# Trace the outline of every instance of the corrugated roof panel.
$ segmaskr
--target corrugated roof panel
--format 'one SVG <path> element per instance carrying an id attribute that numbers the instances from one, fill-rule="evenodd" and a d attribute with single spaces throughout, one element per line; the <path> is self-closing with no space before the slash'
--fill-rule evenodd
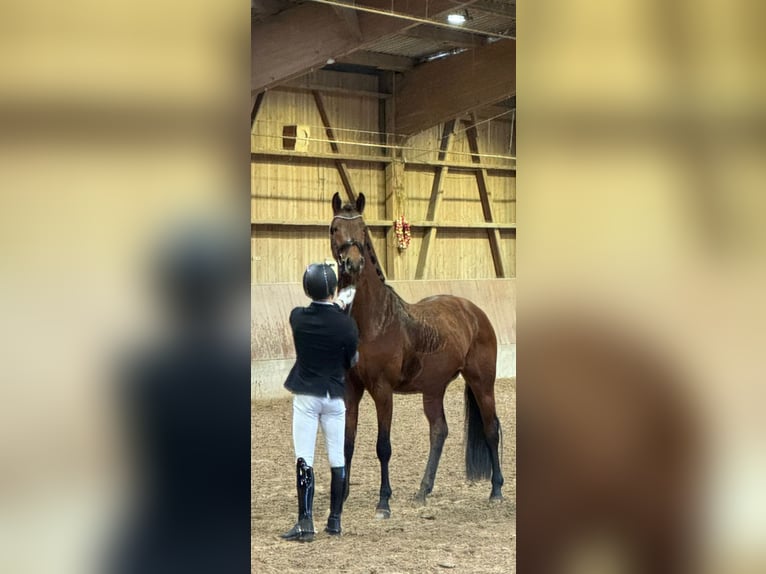
<path id="1" fill-rule="evenodd" d="M 424 39 L 401 35 L 396 35 L 384 38 L 372 44 L 364 46 L 366 50 L 376 52 L 418 58 L 435 53 L 444 49 L 443 44 L 437 41 L 428 39 Z"/>
<path id="2" fill-rule="evenodd" d="M 472 29 L 488 32 L 503 33 L 508 30 L 515 29 L 515 23 L 513 19 L 486 12 L 482 12 L 475 10 L 471 10 L 469 6 L 468 12 L 470 19 L 466 21 L 465 26 Z"/>

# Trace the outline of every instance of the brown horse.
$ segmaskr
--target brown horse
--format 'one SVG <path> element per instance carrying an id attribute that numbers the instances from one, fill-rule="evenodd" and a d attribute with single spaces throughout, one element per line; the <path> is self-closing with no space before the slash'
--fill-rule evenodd
<path id="1" fill-rule="evenodd" d="M 350 309 L 360 332 L 359 364 L 347 373 L 345 454 L 346 462 L 346 497 L 357 428 L 359 403 L 366 388 L 375 402 L 378 421 L 377 454 L 381 467 L 381 485 L 376 517 L 390 518 L 389 499 L 392 491 L 389 483 L 390 437 L 394 393 L 421 393 L 426 417 L 430 426 L 430 451 L 425 471 L 416 500 L 423 503 L 432 489 L 448 428 L 443 407 L 443 398 L 448 384 L 461 373 L 465 381 L 466 475 L 470 480 L 492 478 L 491 500 L 501 500 L 503 482 L 499 454 L 501 427 L 496 415 L 494 391 L 497 347 L 495 332 L 485 313 L 470 301 L 457 297 L 442 295 L 427 298 L 415 304 L 406 303 L 386 284 L 374 253 L 362 215 L 365 203 L 365 196 L 360 193 L 355 205 L 342 205 L 339 194 L 335 193 L 332 202 L 334 216 L 330 226 L 331 250 L 338 264 L 340 288 L 354 284 L 357 293 Z"/>

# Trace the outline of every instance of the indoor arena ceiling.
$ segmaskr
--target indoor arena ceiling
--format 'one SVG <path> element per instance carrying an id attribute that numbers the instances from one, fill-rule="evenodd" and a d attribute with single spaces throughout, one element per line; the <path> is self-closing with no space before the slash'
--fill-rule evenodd
<path id="1" fill-rule="evenodd" d="M 420 1 L 421 11 L 401 11 L 415 17 L 448 25 L 447 16 L 453 13 L 463 14 L 466 19 L 464 24 L 449 28 L 416 21 L 402 21 L 416 25 L 396 34 L 391 34 L 367 45 L 359 52 L 397 56 L 406 59 L 398 63 L 393 59 L 388 60 L 389 69 L 400 71 L 433 57 L 476 47 L 501 38 L 502 36 L 515 37 L 515 0 L 487 0 L 455 1 L 445 3 L 451 7 L 434 14 L 429 5 L 437 6 L 437 2 Z M 313 0 L 251 0 L 252 22 L 267 22 L 275 16 Z M 336 0 L 327 4 L 341 13 L 354 10 L 341 8 L 341 4 L 355 5 L 361 8 L 371 7 L 382 12 L 397 10 L 397 6 L 404 3 L 387 0 L 376 2 L 372 0 L 355 2 L 351 0 Z M 381 68 L 386 69 L 387 58 L 378 58 Z M 375 62 L 375 56 L 366 56 L 367 60 Z M 365 60 L 365 56 L 357 56 L 358 60 Z M 440 4 L 436 9 L 444 7 Z"/>
<path id="2" fill-rule="evenodd" d="M 302 76 L 310 71 L 322 68 L 360 73 L 399 72 L 406 81 L 400 83 L 415 107 L 423 103 L 418 101 L 418 92 L 429 91 L 431 97 L 440 90 L 455 93 L 470 84 L 472 93 L 461 94 L 472 109 L 485 105 L 515 106 L 515 0 L 251 0 L 252 32 L 252 72 L 251 91 L 255 94 Z M 448 22 L 448 15 L 460 15 L 465 20 L 459 25 Z M 423 119 L 411 125 L 413 129 L 422 125 Z"/>

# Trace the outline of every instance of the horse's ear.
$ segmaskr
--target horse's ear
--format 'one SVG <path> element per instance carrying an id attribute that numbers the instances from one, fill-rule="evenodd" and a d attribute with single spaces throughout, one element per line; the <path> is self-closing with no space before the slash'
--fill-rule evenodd
<path id="1" fill-rule="evenodd" d="M 356 203 L 356 208 L 357 212 L 361 215 L 363 212 L 365 205 L 366 200 L 364 194 L 360 193 L 357 198 Z"/>
<path id="2" fill-rule="evenodd" d="M 332 201 L 333 213 L 336 214 L 340 211 L 341 207 L 341 202 L 340 195 L 337 191 L 332 197 Z"/>

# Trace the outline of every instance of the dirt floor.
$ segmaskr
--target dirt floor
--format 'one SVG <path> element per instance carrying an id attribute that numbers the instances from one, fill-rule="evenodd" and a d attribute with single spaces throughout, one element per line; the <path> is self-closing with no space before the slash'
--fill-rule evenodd
<path id="1" fill-rule="evenodd" d="M 489 503 L 490 481 L 471 483 L 465 481 L 463 439 L 463 382 L 459 379 L 450 385 L 445 398 L 445 411 L 450 429 L 432 493 L 424 507 L 416 504 L 413 498 L 419 487 L 428 454 L 428 425 L 423 413 L 420 395 L 395 396 L 390 473 L 393 492 L 391 503 L 392 517 L 386 521 L 374 517 L 380 483 L 379 464 L 375 455 L 376 423 L 374 404 L 367 393 L 361 403 L 358 437 L 351 473 L 351 491 L 343 512 L 343 535 L 337 539 L 322 532 L 329 509 L 330 475 L 323 438 L 320 430 L 315 458 L 316 488 L 314 506 L 314 518 L 317 535 L 313 543 L 284 542 L 278 536 L 293 525 L 297 516 L 297 504 L 291 434 L 291 399 L 254 403 L 252 414 L 252 571 L 256 573 L 335 572 L 380 574 L 445 572 L 464 573 L 515 573 L 515 380 L 503 378 L 496 383 L 497 412 L 504 430 L 503 469 L 505 480 L 503 503 Z"/>

